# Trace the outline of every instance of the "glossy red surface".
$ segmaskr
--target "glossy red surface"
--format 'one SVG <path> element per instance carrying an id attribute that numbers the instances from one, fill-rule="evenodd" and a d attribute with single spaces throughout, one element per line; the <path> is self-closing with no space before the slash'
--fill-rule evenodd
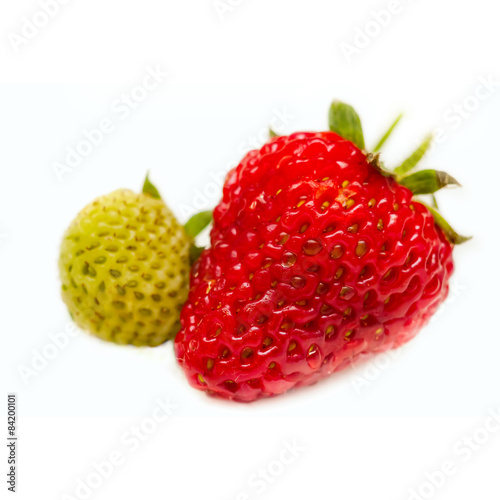
<path id="1" fill-rule="evenodd" d="M 299 133 L 271 140 L 261 150 L 248 153 L 241 163 L 227 175 L 222 200 L 215 210 L 210 249 L 205 251 L 192 270 L 190 295 L 181 315 L 182 328 L 175 340 L 176 355 L 192 386 L 222 397 L 243 401 L 249 401 L 282 393 L 293 387 L 312 383 L 355 362 L 358 358 L 400 346 L 414 337 L 447 296 L 449 278 L 453 270 L 452 247 L 425 207 L 412 199 L 412 193 L 367 163 L 365 155 L 351 143 L 330 132 L 318 133 Z"/>

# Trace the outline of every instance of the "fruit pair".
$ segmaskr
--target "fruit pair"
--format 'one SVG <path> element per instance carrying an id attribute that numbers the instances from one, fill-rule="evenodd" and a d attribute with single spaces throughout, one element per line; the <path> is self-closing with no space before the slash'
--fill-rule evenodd
<path id="1" fill-rule="evenodd" d="M 417 201 L 413 195 L 430 194 L 457 181 L 442 172 L 424 170 L 411 173 L 431 143 L 430 138 L 393 172 L 387 171 L 376 153 L 399 121 L 399 117 L 372 152 L 366 152 L 359 118 L 351 107 L 335 101 L 330 110 L 330 131 L 274 137 L 258 151 L 251 151 L 227 177 L 220 204 L 215 208 L 210 248 L 203 251 L 192 268 L 189 295 L 181 313 L 181 328 L 175 339 L 176 355 L 192 386 L 225 398 L 248 401 L 282 393 L 293 387 L 309 384 L 364 357 L 400 346 L 414 337 L 447 296 L 449 279 L 453 269 L 452 246 L 466 240 L 455 232 L 434 208 Z M 160 200 L 140 198 L 145 205 L 153 205 L 145 228 L 156 229 L 141 241 L 141 249 L 134 243 L 139 227 L 129 233 L 110 230 L 109 220 L 102 215 L 103 200 L 91 212 L 84 212 L 76 230 L 70 228 L 61 260 L 65 299 L 78 323 L 109 340 L 113 328 L 122 328 L 115 340 L 132 343 L 153 345 L 174 335 L 179 326 L 177 312 L 187 296 L 188 255 L 191 242 Z M 135 197 L 138 214 L 113 210 L 112 217 L 121 217 L 117 229 L 138 221 L 141 201 Z M 137 281 L 151 314 L 144 319 L 129 281 Z M 143 258 L 139 281 L 129 274 L 129 261 L 119 268 L 117 258 L 127 258 L 136 266 L 139 255 Z M 102 268 L 86 257 L 84 252 L 108 259 Z M 200 229 L 208 220 L 206 212 L 189 223 Z M 112 256 L 106 248 L 106 236 L 119 249 Z M 153 298 L 158 283 L 165 284 L 157 305 Z M 104 224 L 109 235 L 99 238 L 99 224 Z M 152 222 L 160 212 L 160 227 Z M 104 303 L 104 319 L 97 314 Z M 146 283 L 141 272 L 153 277 Z M 123 292 L 129 303 L 116 295 Z M 83 238 L 90 228 L 92 238 Z M 173 314 L 161 316 L 166 309 Z M 112 270 L 122 273 L 113 277 Z"/>

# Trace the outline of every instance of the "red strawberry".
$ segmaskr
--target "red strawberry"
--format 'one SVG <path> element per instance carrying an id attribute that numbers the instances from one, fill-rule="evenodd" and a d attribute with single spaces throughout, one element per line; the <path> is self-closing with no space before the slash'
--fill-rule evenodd
<path id="1" fill-rule="evenodd" d="M 345 137 L 333 132 L 299 133 L 271 139 L 260 151 L 251 151 L 227 177 L 222 200 L 215 210 L 210 249 L 204 251 L 192 270 L 190 295 L 181 315 L 182 328 L 175 341 L 176 355 L 193 387 L 230 399 L 248 401 L 283 393 L 293 387 L 309 384 L 368 355 L 397 347 L 413 338 L 447 296 L 449 279 L 453 269 L 452 244 L 463 241 L 437 213 L 414 199 L 412 191 L 429 194 L 455 180 L 438 171 L 421 171 L 403 178 L 422 156 L 429 140 L 397 170 L 397 177 L 382 170 L 377 157 L 364 151 L 364 141 L 357 116 L 349 106 L 333 103 L 330 118 L 331 128 Z"/>

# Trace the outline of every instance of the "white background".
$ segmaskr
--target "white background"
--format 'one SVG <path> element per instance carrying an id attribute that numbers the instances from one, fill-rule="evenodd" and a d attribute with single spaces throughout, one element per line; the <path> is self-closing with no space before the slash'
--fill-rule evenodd
<path id="1" fill-rule="evenodd" d="M 489 411 L 500 411 L 498 217 L 500 86 L 480 90 L 482 101 L 473 97 L 484 79 L 500 83 L 498 7 L 494 1 L 404 0 L 382 28 L 373 15 L 393 5 L 389 0 L 307 0 L 222 0 L 219 13 L 211 0 L 71 0 L 23 45 L 13 42 L 40 9 L 35 0 L 3 0 L 0 10 L 0 275 L 2 392 L 0 437 L 6 434 L 6 394 L 18 393 L 19 427 L 18 498 L 32 500 L 84 498 L 76 485 L 92 477 L 89 498 L 203 499 L 208 500 L 334 498 L 338 499 L 500 499 L 500 430 L 483 431 Z M 121 187 L 139 190 L 148 168 L 162 195 L 183 222 L 198 208 L 210 208 L 218 201 L 217 179 L 249 149 L 276 116 L 288 116 L 274 127 L 280 132 L 326 128 L 327 108 L 333 97 L 353 103 L 361 114 L 369 145 L 401 110 L 406 117 L 386 147 L 385 162 L 396 165 L 429 130 L 442 129 L 441 138 L 423 164 L 451 172 L 465 187 L 438 194 L 442 210 L 460 233 L 473 234 L 474 240 L 455 250 L 456 269 L 450 298 L 433 322 L 393 359 L 386 358 L 340 373 L 313 387 L 249 405 L 216 401 L 189 387 L 175 361 L 171 342 L 153 351 L 113 346 L 79 332 L 49 361 L 23 380 L 19 370 L 33 367 L 34 358 L 51 352 L 51 334 L 63 333 L 70 321 L 59 295 L 57 265 L 59 238 L 76 213 L 95 197 Z M 105 117 L 116 127 L 76 168 L 58 180 L 53 167 Z M 140 84 L 149 69 L 159 67 L 170 75 L 125 118 L 116 111 L 116 101 Z M 168 421 L 156 425 L 151 419 L 159 398 L 169 398 L 177 407 Z M 124 461 L 100 482 L 92 462 L 102 462 L 118 450 Z M 150 433 L 135 452 L 123 436 L 141 424 Z M 453 462 L 455 474 L 442 478 L 440 488 L 424 484 L 446 461 Z M 348 61 L 341 43 L 360 44 L 366 27 L 371 35 Z M 293 460 L 283 452 L 285 441 L 302 449 Z M 0 446 L 1 478 L 6 472 L 7 448 Z M 1 495 L 11 494 L 2 478 Z M 459 443 L 467 435 L 474 436 L 470 444 Z M 259 472 L 270 479 L 256 483 Z"/>

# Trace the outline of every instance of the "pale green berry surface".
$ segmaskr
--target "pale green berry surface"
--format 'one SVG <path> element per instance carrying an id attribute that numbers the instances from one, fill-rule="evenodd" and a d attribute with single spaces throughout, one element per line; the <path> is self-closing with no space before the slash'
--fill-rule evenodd
<path id="1" fill-rule="evenodd" d="M 139 346 L 155 346 L 173 338 L 180 328 L 180 311 L 188 295 L 189 272 L 190 268 L 189 253 L 191 241 L 164 202 L 145 194 L 137 194 L 129 190 L 121 189 L 96 199 L 82 210 L 67 229 L 62 241 L 59 263 L 63 299 L 78 326 L 104 340 L 122 344 L 131 344 Z"/>

